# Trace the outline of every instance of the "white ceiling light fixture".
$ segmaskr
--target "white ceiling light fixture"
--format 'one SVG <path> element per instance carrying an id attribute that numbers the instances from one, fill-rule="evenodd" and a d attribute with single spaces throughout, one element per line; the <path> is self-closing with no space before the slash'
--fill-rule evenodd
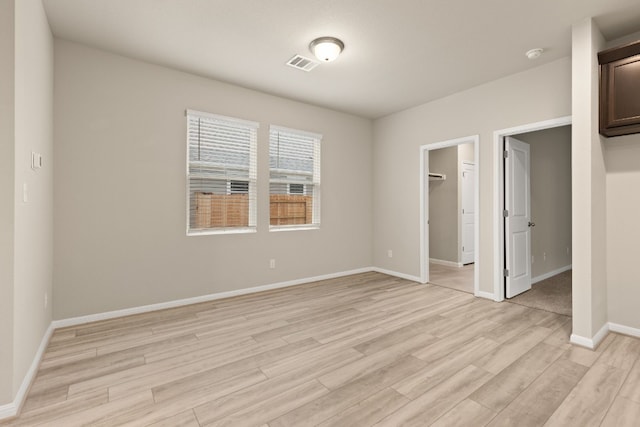
<path id="1" fill-rule="evenodd" d="M 339 39 L 332 37 L 321 37 L 312 41 L 309 46 L 310 51 L 321 61 L 326 62 L 330 62 L 336 59 L 340 54 L 344 48 L 344 43 Z"/>
<path id="2" fill-rule="evenodd" d="M 545 49 L 539 48 L 535 48 L 526 52 L 525 55 L 526 55 L 528 59 L 533 60 L 539 58 L 542 54 L 544 50 Z"/>

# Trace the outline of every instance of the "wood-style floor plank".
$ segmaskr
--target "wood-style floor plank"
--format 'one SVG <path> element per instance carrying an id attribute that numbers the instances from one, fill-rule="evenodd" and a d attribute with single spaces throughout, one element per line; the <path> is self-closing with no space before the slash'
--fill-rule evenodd
<path id="1" fill-rule="evenodd" d="M 388 414 L 405 405 L 410 401 L 407 398 L 390 388 L 386 388 L 374 394 L 358 403 L 319 424 L 320 427 L 369 426 L 377 422 Z"/>
<path id="2" fill-rule="evenodd" d="M 468 397 L 495 412 L 501 411 L 521 393 L 543 372 L 557 359 L 563 354 L 564 350 L 541 342 L 530 350 L 495 376 L 480 388 Z"/>
<path id="3" fill-rule="evenodd" d="M 590 369 L 553 414 L 545 425 L 550 426 L 565 426 L 569 425 L 582 426 L 599 426 L 616 396 L 627 374 L 623 369 L 598 362 Z"/>
<path id="4" fill-rule="evenodd" d="M 491 378 L 491 373 L 472 365 L 468 365 L 449 378 L 436 385 L 423 394 L 417 397 L 407 404 L 380 421 L 376 426 L 422 426 L 431 424 L 458 404 L 484 383 Z"/>
<path id="5" fill-rule="evenodd" d="M 169 426 L 372 426 L 414 425 L 419 426 L 590 426 L 632 426 L 640 416 L 640 339 L 610 333 L 595 352 L 569 344 L 572 318 L 505 302 L 497 303 L 442 286 L 424 285 L 373 272 L 346 277 L 65 328 L 54 332 L 21 412 L 16 419 L 0 421 L 0 426 L 78 426 L 82 425 Z"/>
<path id="6" fill-rule="evenodd" d="M 495 413 L 487 408 L 469 399 L 465 399 L 436 421 L 432 426 L 435 427 L 457 427 L 480 426 L 484 425 L 494 417 Z"/>
<path id="7" fill-rule="evenodd" d="M 400 359 L 390 358 L 389 364 L 364 376 L 358 378 L 332 391 L 325 396 L 300 407 L 268 423 L 270 427 L 279 427 L 301 425 L 316 425 L 326 420 L 335 414 L 340 412 L 363 400 L 382 389 L 387 387 L 405 376 L 410 375 L 425 366 L 424 362 L 411 356 L 406 356 Z"/>
<path id="8" fill-rule="evenodd" d="M 539 426 L 544 424 L 550 416 L 560 405 L 569 393 L 585 374 L 587 368 L 564 358 L 559 358 L 550 365 L 531 385 L 527 387 L 515 398 L 488 424 L 492 427 L 500 426 L 504 427 L 516 425 L 521 426 Z"/>
<path id="9" fill-rule="evenodd" d="M 620 396 L 617 396 L 603 421 L 602 426 L 605 427 L 613 427 L 630 425 L 639 423 L 640 419 L 640 404 Z"/>
<path id="10" fill-rule="evenodd" d="M 192 409 L 178 414 L 161 420 L 152 424 L 149 424 L 148 427 L 199 427 L 200 425 Z"/>

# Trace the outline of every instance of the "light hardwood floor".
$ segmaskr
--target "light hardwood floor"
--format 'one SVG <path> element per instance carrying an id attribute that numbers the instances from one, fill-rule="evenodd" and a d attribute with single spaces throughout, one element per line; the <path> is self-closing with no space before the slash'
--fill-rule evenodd
<path id="1" fill-rule="evenodd" d="M 450 288 L 473 294 L 474 292 L 474 264 L 468 264 L 462 267 L 453 267 L 431 262 L 429 264 L 429 282 L 433 284 Z"/>
<path id="2" fill-rule="evenodd" d="M 57 330 L 51 340 L 20 417 L 1 425 L 253 426 L 479 426 L 635 426 L 640 418 L 640 340 L 611 333 L 595 352 L 568 344 L 571 318 L 518 305 L 493 302 L 439 286 L 422 285 L 376 273 L 367 273 L 338 279 Z"/>

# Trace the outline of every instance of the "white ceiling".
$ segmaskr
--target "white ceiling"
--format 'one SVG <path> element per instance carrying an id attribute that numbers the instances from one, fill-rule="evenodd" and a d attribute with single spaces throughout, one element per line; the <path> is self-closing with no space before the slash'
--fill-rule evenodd
<path id="1" fill-rule="evenodd" d="M 635 0 L 81 0 L 43 0 L 54 35 L 131 57 L 273 94 L 371 118 L 376 118 L 570 55 L 572 24 L 593 16 L 608 41 L 640 30 L 640 1 Z M 336 36 L 347 45 L 342 55 L 334 62 L 320 65 L 308 73 L 286 66 L 285 62 L 295 54 L 309 56 L 308 43 L 318 36 Z M 546 53 L 536 61 L 529 61 L 523 53 L 534 47 L 543 47 Z"/>

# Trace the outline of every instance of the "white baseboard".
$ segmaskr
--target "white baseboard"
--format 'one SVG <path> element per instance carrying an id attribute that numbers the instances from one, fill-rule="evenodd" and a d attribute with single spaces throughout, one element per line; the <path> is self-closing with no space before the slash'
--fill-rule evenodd
<path id="1" fill-rule="evenodd" d="M 614 332 L 622 334 L 640 338 L 640 329 L 627 326 L 618 324 L 616 323 L 609 322 L 609 331 Z"/>
<path id="2" fill-rule="evenodd" d="M 464 265 L 461 263 L 444 260 L 435 259 L 430 257 L 429 262 L 432 263 L 437 264 L 445 266 L 460 268 Z"/>
<path id="3" fill-rule="evenodd" d="M 15 401 L 12 402 L 8 404 L 0 405 L 0 421 L 6 419 L 13 417 L 17 415 L 17 407 Z"/>
<path id="4" fill-rule="evenodd" d="M 496 301 L 495 295 L 493 293 L 482 291 L 477 291 L 474 295 L 474 296 L 482 298 L 489 299 L 493 301 Z"/>
<path id="5" fill-rule="evenodd" d="M 370 270 L 372 271 L 392 276 L 405 279 L 408 280 L 421 283 L 421 281 L 420 277 L 406 274 L 376 267 L 374 267 Z"/>
<path id="6" fill-rule="evenodd" d="M 20 387 L 12 403 L 0 405 L 0 420 L 16 416 L 23 404 L 27 394 L 36 375 L 42 358 L 54 329 L 53 323 L 51 323 L 42 338 L 40 345 L 28 370 L 24 377 Z"/>
<path id="7" fill-rule="evenodd" d="M 572 269 L 572 265 L 571 264 L 560 268 L 532 278 L 531 283 L 532 285 L 544 280 Z"/>
<path id="8" fill-rule="evenodd" d="M 54 329 L 79 325 L 92 322 L 111 319 L 126 316 L 160 310 L 216 300 L 226 298 L 293 286 L 356 274 L 374 271 L 373 267 L 366 267 L 364 268 L 312 277 L 282 282 L 249 288 L 211 294 L 159 303 L 129 308 L 53 321 Z"/>
<path id="9" fill-rule="evenodd" d="M 584 337 L 574 334 L 571 335 L 570 340 L 571 343 L 593 350 L 595 350 L 600 343 L 606 336 L 609 331 L 609 323 L 605 323 L 602 327 L 592 338 L 588 338 Z"/>

